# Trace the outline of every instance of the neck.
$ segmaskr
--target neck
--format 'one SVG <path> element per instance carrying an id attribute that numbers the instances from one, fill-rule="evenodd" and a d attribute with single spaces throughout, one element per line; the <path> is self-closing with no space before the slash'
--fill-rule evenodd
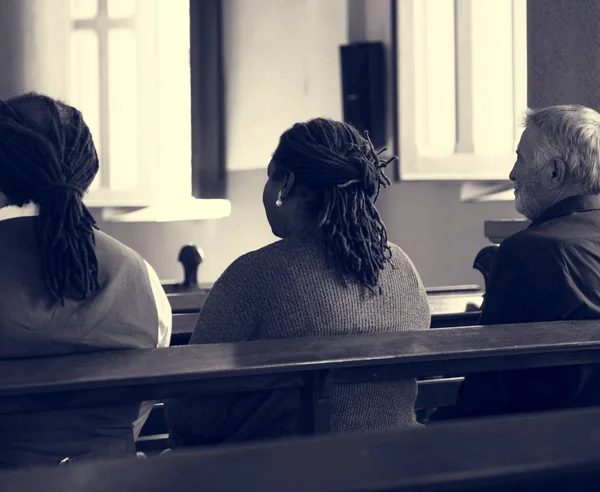
<path id="1" fill-rule="evenodd" d="M 580 190 L 571 189 L 567 190 L 563 190 L 557 191 L 555 195 L 552 200 L 551 199 L 545 209 L 547 209 L 557 204 L 566 199 L 571 197 L 583 195 L 588 193 L 584 193 Z"/>
<path id="2" fill-rule="evenodd" d="M 553 197 L 547 201 L 545 205 L 535 217 L 528 217 L 528 219 L 534 221 L 538 219 L 543 215 L 550 209 L 562 201 L 572 197 L 584 195 L 589 194 L 583 192 L 580 190 L 560 190 L 562 191 L 557 191 Z"/>
<path id="3" fill-rule="evenodd" d="M 322 232 L 320 230 L 314 223 L 306 221 L 300 221 L 291 225 L 286 232 L 285 238 L 298 238 L 313 237 L 318 235 Z"/>

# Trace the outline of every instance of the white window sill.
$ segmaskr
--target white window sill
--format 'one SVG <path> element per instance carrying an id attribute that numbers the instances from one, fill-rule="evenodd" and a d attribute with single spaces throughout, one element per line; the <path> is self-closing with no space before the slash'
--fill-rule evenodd
<path id="1" fill-rule="evenodd" d="M 502 181 L 497 180 L 495 181 L 476 182 L 472 181 L 462 183 L 460 190 L 460 198 L 461 202 L 471 203 L 486 202 L 499 202 L 514 201 L 514 190 L 512 182 L 506 180 Z"/>
<path id="2" fill-rule="evenodd" d="M 133 210 L 129 208 L 105 207 L 102 208 L 102 220 L 109 222 L 122 222 L 129 223 L 190 221 L 227 218 L 231 213 L 231 204 L 229 200 L 221 199 L 202 199 L 186 198 L 169 201 L 164 201 L 155 205 Z"/>

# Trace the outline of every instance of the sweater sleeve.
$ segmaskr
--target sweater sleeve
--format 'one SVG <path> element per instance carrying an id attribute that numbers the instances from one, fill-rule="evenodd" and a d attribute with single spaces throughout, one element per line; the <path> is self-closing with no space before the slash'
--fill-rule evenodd
<path id="1" fill-rule="evenodd" d="M 252 285 L 257 281 L 257 269 L 247 254 L 235 261 L 215 283 L 208 296 L 199 316 L 196 327 L 190 339 L 190 344 L 232 343 L 249 340 L 259 324 L 258 313 L 260 309 L 259 289 L 253 289 Z M 171 432 L 172 445 L 198 445 L 218 443 L 222 441 L 227 427 L 229 410 L 236 400 L 236 394 L 205 396 L 172 400 L 166 402 L 167 421 Z"/>

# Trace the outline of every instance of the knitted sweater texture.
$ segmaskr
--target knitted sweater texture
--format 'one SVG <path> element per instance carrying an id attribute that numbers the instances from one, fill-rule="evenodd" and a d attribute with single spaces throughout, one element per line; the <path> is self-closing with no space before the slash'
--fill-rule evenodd
<path id="1" fill-rule="evenodd" d="M 382 332 L 429 329 L 430 313 L 426 292 L 412 263 L 399 247 L 392 245 L 392 257 L 380 275 L 381 295 L 374 294 L 359 284 L 352 282 L 345 287 L 328 263 L 324 243 L 316 239 L 296 238 L 282 240 L 245 255 L 234 261 L 215 283 L 200 314 L 196 328 L 190 340 L 191 344 L 227 343 L 271 339 L 364 334 Z M 193 446 L 303 435 L 307 433 L 305 421 L 301 414 L 299 390 L 275 390 L 249 393 L 180 399 L 167 402 L 167 414 L 173 445 Z M 331 398 L 331 433 L 342 434 L 382 431 L 416 425 L 413 409 L 417 392 L 416 380 L 338 385 L 333 388 Z"/>

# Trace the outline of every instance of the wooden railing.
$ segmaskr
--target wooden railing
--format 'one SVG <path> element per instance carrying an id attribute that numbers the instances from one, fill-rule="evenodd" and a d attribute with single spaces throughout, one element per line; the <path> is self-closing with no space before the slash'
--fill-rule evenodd
<path id="1" fill-rule="evenodd" d="M 432 318 L 431 326 L 435 328 L 461 326 L 471 326 L 477 324 L 480 315 L 483 302 L 483 292 L 477 285 L 469 285 L 465 286 L 440 287 L 428 289 L 428 294 Z M 204 289 L 196 289 L 169 293 L 168 297 L 174 314 L 173 321 L 173 344 L 186 344 L 194 328 L 198 314 L 210 290 Z"/>
<path id="2" fill-rule="evenodd" d="M 270 492 L 385 492 L 457 492 L 527 490 L 596 492 L 600 478 L 600 439 L 594 430 L 600 418 L 600 409 L 583 410 L 458 423 L 422 429 L 411 429 L 382 434 L 304 439 L 175 453 L 162 457 L 146 460 L 126 459 L 77 464 L 69 467 L 0 473 L 0 490 L 12 491 L 77 492 L 93 492 L 97 491 L 128 492 L 132 490 L 191 492 L 210 490 L 225 492 L 253 491 Z"/>
<path id="3" fill-rule="evenodd" d="M 120 350 L 39 358 L 0 361 L 0 413 L 47 410 L 51 409 L 181 397 L 196 394 L 210 394 L 296 387 L 306 389 L 303 401 L 308 410 L 314 408 L 315 398 L 326 402 L 330 384 L 337 384 L 489 371 L 579 364 L 600 362 L 600 328 L 596 321 L 566 321 L 561 322 L 457 328 L 336 337 L 285 339 L 230 344 L 196 345 L 163 349 Z M 328 424 L 316 421 L 315 430 L 324 429 Z"/>

